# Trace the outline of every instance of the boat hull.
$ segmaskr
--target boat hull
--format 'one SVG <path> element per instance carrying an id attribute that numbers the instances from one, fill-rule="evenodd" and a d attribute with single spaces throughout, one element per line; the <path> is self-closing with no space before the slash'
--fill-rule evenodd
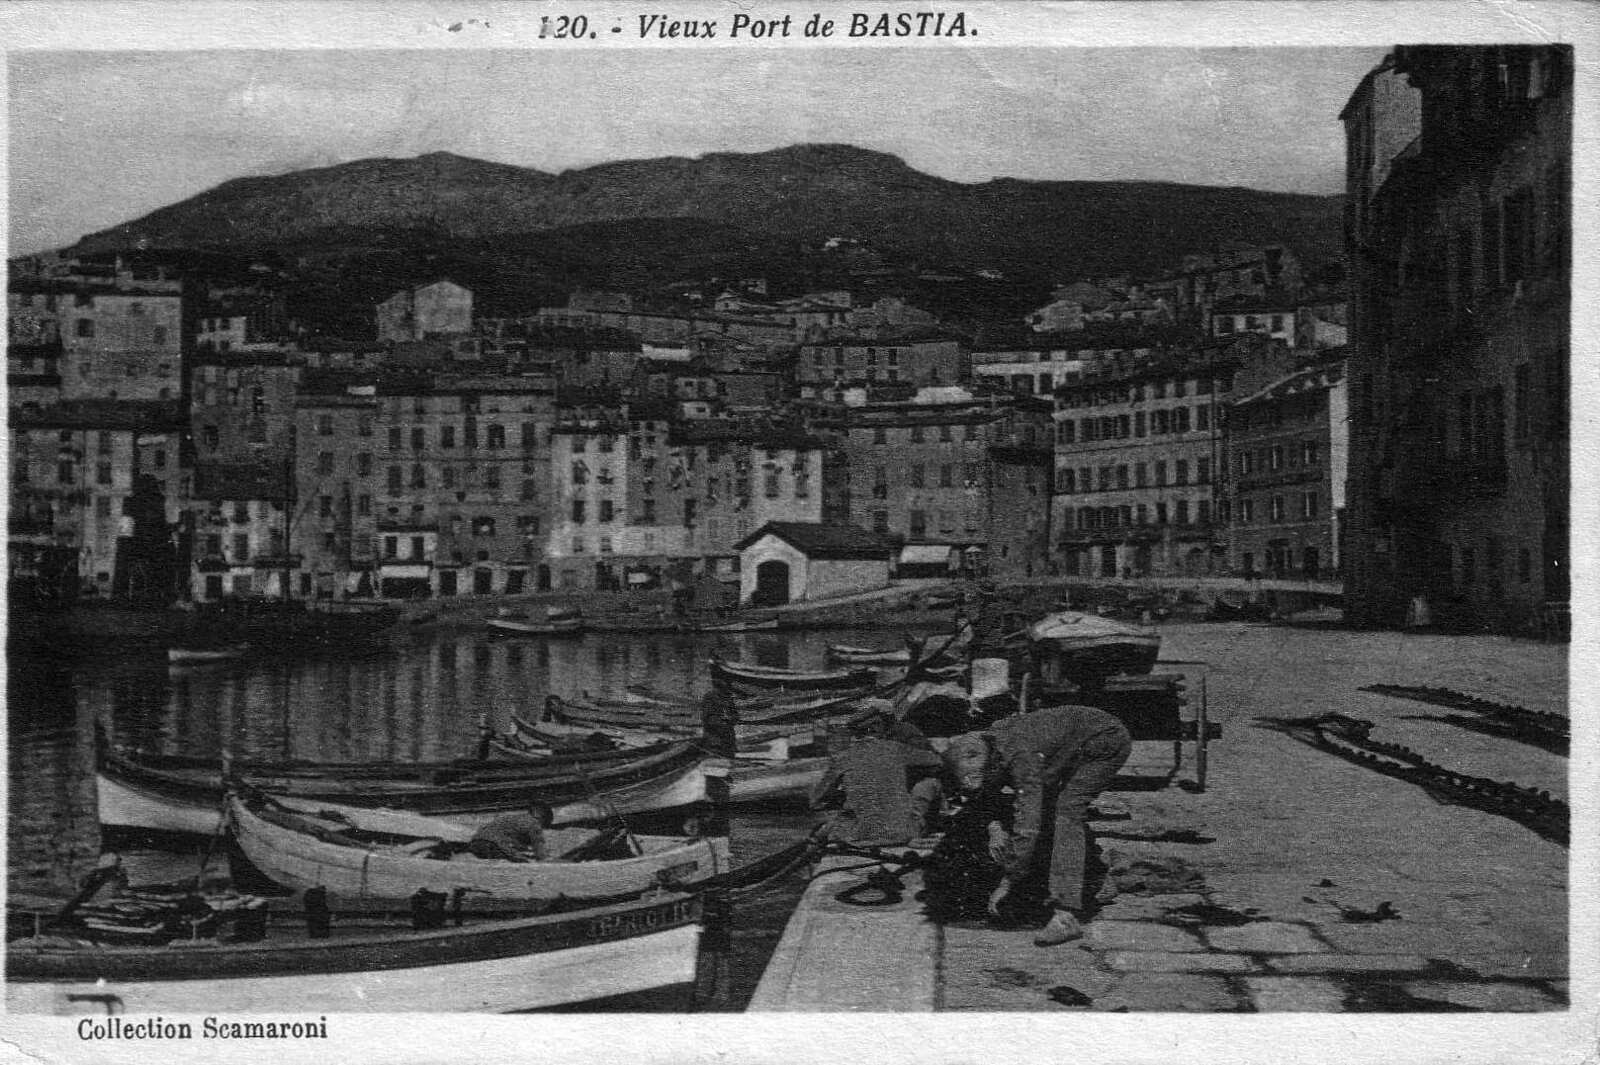
<path id="1" fill-rule="evenodd" d="M 711 667 L 712 676 L 717 683 L 736 689 L 750 689 L 769 693 L 779 691 L 824 692 L 851 692 L 870 688 L 876 681 L 875 671 L 868 669 L 821 671 L 816 672 L 784 670 L 745 666 L 713 659 Z"/>
<path id="2" fill-rule="evenodd" d="M 570 1005 L 681 984 L 694 980 L 700 928 L 700 904 L 693 896 L 669 895 L 661 899 L 595 908 L 562 915 L 486 922 L 466 927 L 423 932 L 398 931 L 279 943 L 186 945 L 182 947 L 88 948 L 12 941 L 6 952 L 6 1003 L 11 1012 L 45 1014 L 267 1013 L 320 1015 L 348 1012 L 502 1012 Z"/>
<path id="3" fill-rule="evenodd" d="M 825 757 L 795 759 L 762 765 L 735 764 L 730 777 L 730 802 L 735 804 L 764 802 L 808 796 L 826 772 L 829 760 Z"/>
<path id="4" fill-rule="evenodd" d="M 665 877 L 685 887 L 728 869 L 727 840 L 637 837 L 645 853 L 631 858 L 605 861 L 557 861 L 517 862 L 480 859 L 463 855 L 460 860 L 440 860 L 409 854 L 394 847 L 340 845 L 294 827 L 296 820 L 330 831 L 352 823 L 358 827 L 386 828 L 381 819 L 370 822 L 357 813 L 342 813 L 335 819 L 316 817 L 313 812 L 274 820 L 235 796 L 229 804 L 230 828 L 246 858 L 273 881 L 297 891 L 320 886 L 345 899 L 406 899 L 421 889 L 449 894 L 461 888 L 475 898 L 507 899 L 608 898 L 644 891 Z M 444 821 L 433 838 L 443 843 L 458 826 Z M 433 829 L 432 824 L 407 825 L 413 832 Z"/>
<path id="5" fill-rule="evenodd" d="M 846 664 L 866 665 L 871 664 L 898 665 L 910 664 L 911 659 L 910 649 L 889 650 L 881 650 L 843 645 L 830 645 L 827 650 L 830 659 Z"/>
<path id="6" fill-rule="evenodd" d="M 493 780 L 467 780 L 456 785 L 375 779 L 277 775 L 270 772 L 239 771 L 244 782 L 270 793 L 288 806 L 300 802 L 357 808 L 385 807 L 480 824 L 505 811 L 539 800 L 553 808 L 557 825 L 600 820 L 617 814 L 654 812 L 696 803 L 705 798 L 701 751 L 684 742 L 619 763 L 596 762 L 591 769 L 565 769 L 558 759 L 493 763 Z M 122 756 L 103 751 L 97 775 L 99 813 L 102 827 L 206 835 L 221 830 L 224 792 L 220 769 L 194 766 L 180 771 L 148 767 Z"/>
<path id="7" fill-rule="evenodd" d="M 503 635 L 526 636 L 542 636 L 549 637 L 582 635 L 585 623 L 580 619 L 549 622 L 529 621 L 520 621 L 505 619 L 490 619 L 484 624 L 491 632 Z"/>

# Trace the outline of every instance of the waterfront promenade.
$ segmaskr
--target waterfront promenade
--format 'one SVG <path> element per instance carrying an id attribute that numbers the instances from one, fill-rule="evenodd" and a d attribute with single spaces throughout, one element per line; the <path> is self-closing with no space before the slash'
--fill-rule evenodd
<path id="1" fill-rule="evenodd" d="M 1566 646 L 1490 637 L 1451 637 L 1234 624 L 1165 626 L 1163 658 L 1209 661 L 1210 707 L 1226 731 L 1211 747 L 1210 788 L 1201 795 L 1176 784 L 1157 790 L 1107 792 L 1095 825 L 1120 893 L 1090 922 L 1083 942 L 1051 949 L 1033 946 L 1033 931 L 935 925 L 920 916 L 915 873 L 900 904 L 855 908 L 834 898 L 862 869 L 819 877 L 801 902 L 753 1000 L 752 1009 L 867 1011 L 1542 1011 L 1563 1009 L 1568 995 L 1566 848 L 1503 816 L 1436 801 L 1420 787 L 1339 759 L 1266 726 L 1266 718 L 1338 711 L 1376 722 L 1376 734 L 1462 772 L 1535 786 L 1567 799 L 1566 757 L 1527 744 L 1470 730 L 1440 707 L 1362 690 L 1377 683 L 1440 687 L 1544 712 L 1566 714 Z M 1151 743 L 1134 756 L 1154 765 L 1170 753 Z"/>

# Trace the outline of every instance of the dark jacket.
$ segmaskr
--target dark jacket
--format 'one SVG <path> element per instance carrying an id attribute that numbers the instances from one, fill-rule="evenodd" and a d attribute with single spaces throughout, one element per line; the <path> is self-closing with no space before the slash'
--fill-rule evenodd
<path id="1" fill-rule="evenodd" d="M 999 789 L 1008 783 L 1015 792 L 1011 854 L 1006 864 L 1007 875 L 1018 876 L 1027 870 L 1039 838 L 1046 792 L 1060 785 L 1080 759 L 1084 746 L 1092 740 L 1119 734 L 1126 740 L 1127 730 L 1116 716 L 1095 707 L 1063 704 L 1005 718 L 991 726 L 992 757 L 1000 763 L 989 774 L 982 801 L 992 809 L 1000 806 Z"/>

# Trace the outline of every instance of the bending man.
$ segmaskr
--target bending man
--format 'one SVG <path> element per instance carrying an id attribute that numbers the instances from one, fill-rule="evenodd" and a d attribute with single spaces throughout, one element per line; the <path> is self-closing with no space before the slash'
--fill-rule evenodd
<path id="1" fill-rule="evenodd" d="M 989 903 L 994 914 L 1028 872 L 1048 862 L 1048 890 L 1054 914 L 1035 942 L 1044 947 L 1082 937 L 1079 916 L 1085 911 L 1084 878 L 1088 843 L 1086 817 L 1093 800 L 1110 784 L 1132 750 L 1128 731 L 1115 716 L 1093 707 L 1064 704 L 1002 719 L 987 730 L 954 737 L 945 750 L 944 761 L 963 792 L 978 804 L 989 825 L 990 853 L 1005 874 Z M 1005 832 L 1000 788 L 1008 785 L 1016 792 L 1012 832 Z M 1053 838 L 1041 848 L 1040 838 L 1048 815 L 1054 818 Z"/>

